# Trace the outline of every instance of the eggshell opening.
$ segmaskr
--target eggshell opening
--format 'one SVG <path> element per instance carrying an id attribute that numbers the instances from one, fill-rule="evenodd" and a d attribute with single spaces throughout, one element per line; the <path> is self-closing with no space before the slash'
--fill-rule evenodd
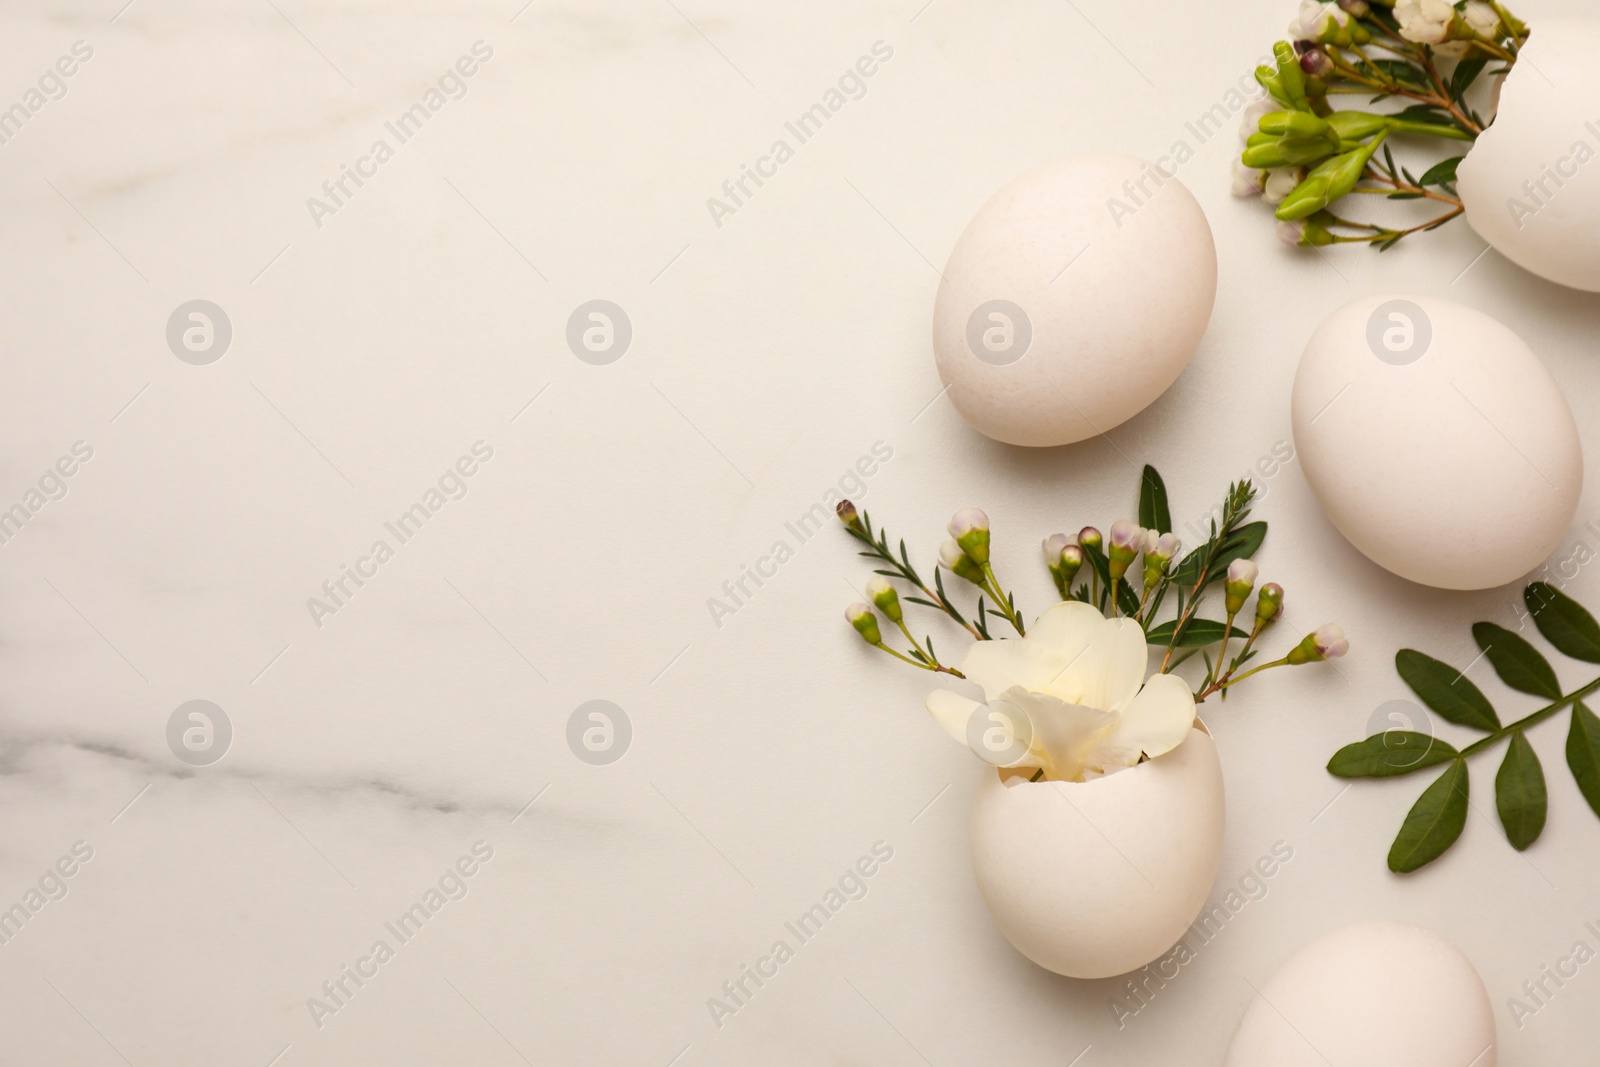
<path id="1" fill-rule="evenodd" d="M 1123 974 L 1156 960 L 1180 939 L 1207 899 L 1220 862 L 1225 809 L 1222 772 L 1213 740 L 1198 728 L 1180 746 L 1163 756 L 1086 783 L 1003 781 L 1003 775 L 984 772 L 974 806 L 970 839 L 975 877 L 994 922 L 1014 947 L 1040 966 L 1068 977 L 1097 978 Z"/>
<path id="2" fill-rule="evenodd" d="M 1596 74 L 1595 57 L 1600 54 L 1600 21 L 1543 19 L 1535 23 L 1516 63 L 1500 85 L 1496 117 L 1459 164 L 1457 187 L 1472 228 L 1498 251 L 1523 268 L 1559 284 L 1587 291 L 1600 291 L 1600 75 Z"/>

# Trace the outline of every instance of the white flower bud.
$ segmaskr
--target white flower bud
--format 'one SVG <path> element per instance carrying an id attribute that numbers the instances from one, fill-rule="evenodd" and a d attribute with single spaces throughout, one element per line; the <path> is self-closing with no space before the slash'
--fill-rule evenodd
<path id="1" fill-rule="evenodd" d="M 1398 0 L 1394 7 L 1394 17 L 1398 21 L 1400 36 L 1412 42 L 1437 46 L 1446 40 L 1456 16 L 1454 6 L 1444 0 Z"/>
<path id="2" fill-rule="evenodd" d="M 845 618 L 867 643 L 875 646 L 881 644 L 881 634 L 874 614 L 866 603 L 854 603 L 845 610 Z"/>
<path id="3" fill-rule="evenodd" d="M 948 526 L 949 533 L 966 555 L 980 565 L 987 563 L 989 558 L 990 530 L 988 515 L 980 509 L 968 506 L 955 513 Z"/>
<path id="4" fill-rule="evenodd" d="M 869 600 L 893 622 L 898 623 L 902 620 L 903 615 L 897 591 L 886 578 L 880 575 L 875 575 L 865 583 L 864 591 Z"/>
<path id="5" fill-rule="evenodd" d="M 1230 190 L 1233 196 L 1244 198 L 1257 196 L 1263 193 L 1267 178 L 1266 171 L 1244 165 L 1241 159 L 1235 158 L 1233 162 L 1233 175 Z"/>
<path id="6" fill-rule="evenodd" d="M 1058 571 L 1060 567 L 1062 550 L 1072 543 L 1066 534 L 1056 533 L 1045 539 L 1042 543 L 1042 551 L 1046 563 L 1052 572 Z"/>
<path id="7" fill-rule="evenodd" d="M 1336 658 L 1347 653 L 1349 649 L 1349 643 L 1340 625 L 1330 623 L 1322 626 L 1314 633 L 1313 637 L 1319 652 L 1326 658 Z"/>
<path id="8" fill-rule="evenodd" d="M 1305 178 L 1305 169 L 1300 167 L 1281 167 L 1271 169 L 1265 172 L 1266 176 L 1263 186 L 1262 194 L 1267 203 L 1275 205 L 1280 204 Z"/>
<path id="9" fill-rule="evenodd" d="M 1499 14 L 1493 5 L 1482 0 L 1468 0 L 1462 13 L 1464 20 L 1473 33 L 1483 39 L 1493 41 L 1500 36 L 1501 22 Z"/>
<path id="10" fill-rule="evenodd" d="M 940 563 L 957 576 L 976 584 L 982 584 L 985 580 L 981 568 L 962 548 L 955 540 L 947 540 L 939 547 Z"/>

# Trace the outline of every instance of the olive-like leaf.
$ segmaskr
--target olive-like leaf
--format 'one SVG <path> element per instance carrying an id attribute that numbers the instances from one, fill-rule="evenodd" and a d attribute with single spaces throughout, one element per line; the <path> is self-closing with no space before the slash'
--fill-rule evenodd
<path id="1" fill-rule="evenodd" d="M 1341 748 L 1330 760 L 1326 767 L 1330 773 L 1341 778 L 1384 777 L 1403 775 L 1457 758 L 1458 752 L 1453 746 L 1429 735 L 1413 731 L 1389 730 Z"/>
<path id="2" fill-rule="evenodd" d="M 1418 184 L 1422 186 L 1452 183 L 1456 181 L 1457 167 L 1464 157 L 1459 156 L 1444 160 L 1430 168 L 1420 177 Z"/>
<path id="3" fill-rule="evenodd" d="M 1422 69 L 1406 61 L 1389 59 L 1379 59 L 1373 61 L 1371 65 L 1394 79 L 1425 88 L 1428 84 L 1427 76 Z"/>
<path id="4" fill-rule="evenodd" d="M 1403 649 L 1396 653 L 1395 662 L 1399 675 L 1427 706 L 1449 722 L 1488 732 L 1499 728 L 1500 722 L 1494 709 L 1474 683 L 1453 667 L 1416 650 Z"/>
<path id="5" fill-rule="evenodd" d="M 1465 761 L 1458 757 L 1421 795 L 1408 814 L 1388 854 L 1388 867 L 1397 874 L 1415 871 L 1438 857 L 1455 843 L 1464 828 L 1469 804 L 1469 778 Z"/>
<path id="6" fill-rule="evenodd" d="M 1472 626 L 1473 636 L 1502 680 L 1511 688 L 1556 701 L 1563 694 L 1553 669 L 1543 655 L 1516 633 L 1492 623 L 1480 622 Z"/>
<path id="7" fill-rule="evenodd" d="M 1557 650 L 1570 657 L 1588 662 L 1600 663 L 1600 623 L 1582 606 L 1547 583 L 1535 582 L 1525 588 L 1524 599 L 1540 632 Z"/>
<path id="8" fill-rule="evenodd" d="M 1143 469 L 1139 505 L 1139 524 L 1146 529 L 1153 529 L 1162 534 L 1171 532 L 1172 527 L 1166 487 L 1160 475 L 1153 466 L 1147 464 Z"/>
<path id="9" fill-rule="evenodd" d="M 1600 719 L 1580 701 L 1573 708 L 1571 726 L 1566 745 L 1566 756 L 1569 767 L 1580 790 L 1593 810 L 1600 816 Z"/>
<path id="10" fill-rule="evenodd" d="M 1496 804 L 1508 841 L 1519 851 L 1526 849 L 1538 838 L 1545 824 L 1547 812 L 1547 795 L 1545 779 L 1537 754 L 1520 729 L 1511 733 L 1509 748 L 1496 777 Z"/>
<path id="11" fill-rule="evenodd" d="M 1258 521 L 1240 525 L 1221 543 L 1206 572 L 1204 587 L 1224 578 L 1230 563 L 1239 558 L 1251 558 L 1260 549 L 1267 532 L 1267 522 Z M 1174 582 L 1181 587 L 1191 587 L 1200 579 L 1200 568 L 1206 545 L 1188 553 L 1172 572 Z"/>
<path id="12" fill-rule="evenodd" d="M 1185 628 L 1177 648 L 1197 648 L 1221 642 L 1223 638 L 1224 622 L 1199 618 L 1193 618 Z M 1171 641 L 1177 620 L 1170 620 L 1147 631 L 1147 643 L 1166 647 Z M 1236 626 L 1231 628 L 1230 637 L 1240 639 L 1249 638 L 1249 633 Z"/>
<path id="13" fill-rule="evenodd" d="M 1449 84 L 1449 92 L 1452 99 L 1459 101 L 1489 63 L 1487 57 L 1475 57 L 1459 61 Z"/>

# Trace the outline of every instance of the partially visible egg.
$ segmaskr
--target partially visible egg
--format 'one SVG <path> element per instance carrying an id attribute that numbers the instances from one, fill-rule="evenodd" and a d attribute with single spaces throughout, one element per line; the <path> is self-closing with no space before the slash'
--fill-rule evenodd
<path id="1" fill-rule="evenodd" d="M 1541 19 L 1531 24 L 1531 35 L 1500 86 L 1496 116 L 1459 165 L 1457 187 L 1469 221 L 1477 233 L 1513 262 L 1550 280 L 1582 290 L 1600 291 L 1600 79 L 1595 66 L 1600 50 L 1600 20 Z"/>
<path id="2" fill-rule="evenodd" d="M 1207 899 L 1220 862 L 1224 825 L 1224 790 L 1220 763 L 1211 736 L 1197 728 L 1175 749 L 1154 759 L 1085 783 L 1025 781 L 1013 771 L 986 771 L 974 805 L 970 832 L 973 869 L 993 921 L 1013 946 L 1042 968 L 1073 978 L 1100 978 L 1126 973 L 1158 959 L 1180 939 Z"/>
<path id="3" fill-rule="evenodd" d="M 1224 1060 L 1223 1067 L 1433 1067 L 1496 1067 L 1496 1035 L 1490 1000 L 1481 978 L 1465 955 L 1443 936 L 1426 928 L 1395 922 L 1368 922 L 1337 929 L 1302 948 L 1264 984 L 1246 1010 Z"/>
<path id="4" fill-rule="evenodd" d="M 1540 565 L 1563 539 L 1576 511 L 1582 485 L 1583 457 L 1575 420 L 1559 388 L 1534 353 L 1507 327 L 1476 309 L 1428 296 L 1379 294 L 1358 299 L 1330 314 L 1314 332 L 1301 358 L 1293 387 L 1291 414 L 1297 456 L 1309 485 L 1330 520 L 1355 547 L 1379 565 L 1413 582 L 1448 589 L 1485 589 L 1511 582 Z"/>
<path id="5" fill-rule="evenodd" d="M 933 342 L 938 371 L 958 412 L 981 433 L 1010 444 L 1044 446 L 1072 443 L 1104 433 L 1146 408 L 1181 375 L 1206 329 L 1216 293 L 1217 258 L 1210 228 L 1196 199 L 1178 180 L 1149 163 L 1123 155 L 1084 155 L 1057 160 L 1026 173 L 1000 190 L 980 209 L 959 238 L 944 269 L 935 304 Z"/>

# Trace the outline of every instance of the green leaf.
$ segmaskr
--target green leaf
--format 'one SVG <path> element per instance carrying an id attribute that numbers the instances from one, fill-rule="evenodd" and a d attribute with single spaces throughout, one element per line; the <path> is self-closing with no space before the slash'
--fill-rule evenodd
<path id="1" fill-rule="evenodd" d="M 1209 566 L 1204 584 L 1209 585 L 1225 576 L 1228 565 L 1235 559 L 1250 558 L 1259 550 L 1267 532 L 1267 522 L 1259 521 L 1241 525 L 1220 545 Z M 1182 588 L 1192 587 L 1199 578 L 1199 573 L 1206 546 L 1201 546 L 1185 556 L 1173 574 L 1173 580 Z"/>
<path id="2" fill-rule="evenodd" d="M 1596 814 L 1600 816 L 1600 719 L 1579 701 L 1573 708 L 1571 727 L 1566 744 L 1566 756 L 1569 767 L 1580 790 Z"/>
<path id="3" fill-rule="evenodd" d="M 1396 873 L 1407 873 L 1418 869 L 1440 856 L 1456 842 L 1464 827 L 1468 809 L 1470 782 L 1465 761 L 1459 758 L 1451 762 L 1445 772 L 1423 792 L 1408 814 L 1388 854 L 1388 867 Z"/>
<path id="4" fill-rule="evenodd" d="M 1457 758 L 1457 750 L 1442 740 L 1414 731 L 1389 730 L 1340 749 L 1329 761 L 1327 768 L 1331 774 L 1344 778 L 1383 777 L 1402 775 Z"/>
<path id="5" fill-rule="evenodd" d="M 1172 528 L 1166 488 L 1161 477 L 1154 467 L 1147 464 L 1143 469 L 1139 506 L 1139 525 L 1147 529 L 1153 529 L 1162 534 L 1170 533 Z"/>
<path id="6" fill-rule="evenodd" d="M 1406 121 L 1415 121 L 1437 123 L 1450 121 L 1450 117 L 1447 112 L 1437 106 L 1424 104 L 1414 104 L 1391 116 L 1394 118 Z"/>
<path id="7" fill-rule="evenodd" d="M 1395 662 L 1399 675 L 1427 706 L 1449 722 L 1488 732 L 1499 728 L 1500 724 L 1495 710 L 1474 683 L 1454 668 L 1416 650 L 1403 649 L 1396 653 Z"/>
<path id="8" fill-rule="evenodd" d="M 1519 851 L 1525 850 L 1538 838 L 1545 824 L 1547 812 L 1547 796 L 1545 780 L 1537 754 L 1520 729 L 1512 732 L 1509 748 L 1496 778 L 1496 804 L 1508 841 Z"/>
<path id="9" fill-rule="evenodd" d="M 1449 92 L 1452 99 L 1459 100 L 1481 74 L 1488 62 L 1488 57 L 1476 57 L 1462 60 L 1458 63 L 1449 85 Z"/>
<path id="10" fill-rule="evenodd" d="M 1492 623 L 1480 622 L 1472 626 L 1473 636 L 1502 680 L 1511 688 L 1551 700 L 1560 699 L 1562 692 L 1554 671 L 1546 659 L 1523 638 L 1511 631 Z"/>
<path id="11" fill-rule="evenodd" d="M 1430 86 L 1429 85 L 1426 73 L 1419 67 L 1404 61 L 1389 59 L 1374 60 L 1372 65 L 1382 72 L 1399 81 L 1426 88 Z"/>
<path id="12" fill-rule="evenodd" d="M 1588 662 L 1600 663 L 1600 627 L 1593 615 L 1576 602 L 1545 582 L 1529 584 L 1524 593 L 1524 599 L 1540 632 L 1557 650 L 1570 657 Z"/>
<path id="13" fill-rule="evenodd" d="M 1178 648 L 1197 648 L 1221 642 L 1225 624 L 1219 621 L 1195 618 L 1189 623 L 1177 644 Z M 1149 630 L 1146 638 L 1149 644 L 1165 646 L 1171 642 L 1177 620 L 1171 620 Z M 1248 638 L 1249 633 L 1236 626 L 1231 628 L 1230 637 L 1241 639 Z"/>
<path id="14" fill-rule="evenodd" d="M 1459 156 L 1444 160 L 1436 164 L 1424 173 L 1417 183 L 1422 186 L 1432 185 L 1441 185 L 1455 182 L 1457 169 L 1464 156 Z"/>

